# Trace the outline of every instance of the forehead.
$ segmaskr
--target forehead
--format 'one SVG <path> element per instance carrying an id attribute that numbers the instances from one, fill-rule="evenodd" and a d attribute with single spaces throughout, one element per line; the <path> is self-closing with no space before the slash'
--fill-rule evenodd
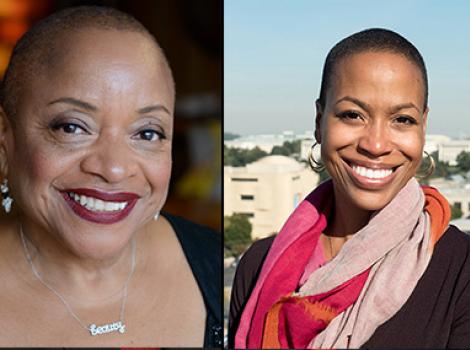
<path id="1" fill-rule="evenodd" d="M 361 52 L 345 57 L 339 61 L 334 68 L 332 76 L 331 92 L 341 93 L 345 90 L 360 94 L 387 94 L 395 96 L 401 95 L 420 100 L 423 104 L 424 92 L 424 83 L 421 71 L 416 64 L 412 62 L 406 57 L 400 54 L 391 52 Z"/>
<path id="2" fill-rule="evenodd" d="M 124 31 L 91 29 L 65 34 L 55 40 L 53 49 L 48 52 L 46 62 L 41 72 L 32 81 L 32 90 L 43 89 L 47 83 L 46 94 L 70 94 L 75 97 L 97 100 L 118 95 L 126 96 L 127 100 L 134 99 L 137 104 L 139 100 L 154 99 L 164 99 L 173 102 L 173 93 L 171 75 L 161 52 L 153 41 L 141 33 Z"/>

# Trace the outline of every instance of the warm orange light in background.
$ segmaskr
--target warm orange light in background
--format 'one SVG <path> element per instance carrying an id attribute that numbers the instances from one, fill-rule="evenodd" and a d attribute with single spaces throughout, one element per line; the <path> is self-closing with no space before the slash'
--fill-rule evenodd
<path id="1" fill-rule="evenodd" d="M 49 0 L 0 0 L 0 76 L 2 76 L 6 67 L 13 48 L 18 39 L 20 38 L 29 27 L 33 18 L 37 17 L 46 10 L 50 2 Z"/>
<path id="2" fill-rule="evenodd" d="M 32 4 L 36 1 L 32 0 L 0 0 L 0 17 L 11 18 L 22 19 L 27 17 L 31 14 Z"/>
<path id="3" fill-rule="evenodd" d="M 0 40 L 5 43 L 12 45 L 14 45 L 21 36 L 25 33 L 29 26 L 29 22 L 27 20 L 9 19 L 0 19 Z"/>

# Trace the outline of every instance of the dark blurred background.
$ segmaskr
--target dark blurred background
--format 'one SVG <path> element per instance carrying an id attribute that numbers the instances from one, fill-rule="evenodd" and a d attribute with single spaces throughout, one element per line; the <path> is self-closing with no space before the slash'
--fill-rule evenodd
<path id="1" fill-rule="evenodd" d="M 166 54 L 172 68 L 176 84 L 175 130 L 173 149 L 173 173 L 168 200 L 164 208 L 165 211 L 181 216 L 221 231 L 221 165 L 222 51 L 222 0 L 112 0 L 90 1 L 66 0 L 0 0 L 0 78 L 6 68 L 12 48 L 21 35 L 36 21 L 55 11 L 71 6 L 88 5 L 102 5 L 114 7 L 132 15 L 144 24 L 156 37 Z"/>

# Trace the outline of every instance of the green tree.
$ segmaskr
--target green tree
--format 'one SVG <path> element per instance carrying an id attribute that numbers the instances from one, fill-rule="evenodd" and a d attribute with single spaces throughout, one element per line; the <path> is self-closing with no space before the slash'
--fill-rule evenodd
<path id="1" fill-rule="evenodd" d="M 457 160 L 458 167 L 461 172 L 466 172 L 470 171 L 470 152 L 468 152 L 462 151 L 457 157 L 456 162 Z"/>
<path id="2" fill-rule="evenodd" d="M 290 154 L 289 149 L 282 146 L 279 146 L 277 145 L 273 147 L 271 151 L 271 155 L 280 155 L 289 156 Z"/>
<path id="3" fill-rule="evenodd" d="M 429 156 L 433 157 L 435 165 L 435 169 L 433 173 L 430 177 L 430 178 L 447 177 L 451 174 L 451 169 L 448 163 L 446 162 L 439 161 L 438 156 L 438 152 L 436 151 Z M 428 166 L 428 160 L 424 159 L 423 163 L 421 168 L 426 169 Z"/>
<path id="4" fill-rule="evenodd" d="M 262 150 L 258 147 L 255 147 L 255 148 L 248 150 L 247 149 L 244 155 L 245 163 L 246 164 L 251 163 L 268 155 L 268 153 Z"/>
<path id="5" fill-rule="evenodd" d="M 228 141 L 236 139 L 240 137 L 240 135 L 228 132 L 224 132 L 224 133 L 223 137 L 224 141 Z"/>
<path id="6" fill-rule="evenodd" d="M 451 220 L 461 218 L 463 214 L 461 208 L 454 203 L 454 205 L 451 205 Z"/>
<path id="7" fill-rule="evenodd" d="M 290 156 L 294 154 L 300 154 L 300 146 L 301 142 L 300 140 L 296 140 L 291 142 L 289 141 L 285 141 L 282 146 L 274 146 L 270 153 L 273 155 L 281 155 Z"/>
<path id="8" fill-rule="evenodd" d="M 244 166 L 249 163 L 253 162 L 259 159 L 268 155 L 266 152 L 257 147 L 247 150 L 248 149 L 231 148 L 224 145 L 224 165 L 228 166 L 239 167 Z"/>
<path id="9" fill-rule="evenodd" d="M 232 216 L 228 216 L 224 217 L 224 243 L 226 248 L 231 251 L 234 256 L 238 256 L 244 252 L 252 242 L 251 237 L 252 226 L 248 219 L 246 215 L 242 214 L 233 214 Z"/>

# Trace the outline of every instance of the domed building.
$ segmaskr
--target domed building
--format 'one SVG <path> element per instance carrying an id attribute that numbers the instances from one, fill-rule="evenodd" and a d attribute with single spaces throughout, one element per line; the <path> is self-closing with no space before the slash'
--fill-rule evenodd
<path id="1" fill-rule="evenodd" d="M 303 163 L 298 162 L 292 158 L 280 155 L 272 155 L 260 159 L 243 167 L 224 166 L 224 215 L 231 215 L 235 213 L 246 214 L 252 224 L 252 239 L 258 239 L 268 236 L 279 231 L 285 221 L 299 203 L 308 194 L 317 186 L 320 177 Z"/>

